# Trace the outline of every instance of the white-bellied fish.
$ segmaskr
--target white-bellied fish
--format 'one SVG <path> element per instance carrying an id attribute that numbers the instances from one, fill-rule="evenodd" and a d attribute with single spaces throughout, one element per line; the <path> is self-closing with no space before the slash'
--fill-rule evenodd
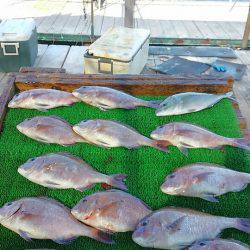
<path id="1" fill-rule="evenodd" d="M 91 195 L 84 197 L 70 212 L 79 220 L 86 224 L 107 232 L 122 232 L 133 231 L 140 220 L 152 212 L 151 208 L 150 208 L 143 202 L 139 199 L 129 194 L 119 190 L 107 190 L 109 191 L 98 192 Z"/>
<path id="2" fill-rule="evenodd" d="M 127 125 L 120 123 L 116 121 L 96 119 L 97 120 L 87 120 L 83 121 L 78 124 L 73 126 L 73 130 L 87 141 L 96 145 L 108 148 L 117 147 L 124 147 L 129 149 L 136 148 L 142 146 L 147 146 L 156 148 L 165 152 L 167 152 L 166 143 L 148 138 L 140 134 L 133 128 Z"/>
<path id="3" fill-rule="evenodd" d="M 123 181 L 127 176 L 123 174 L 106 175 L 96 171 L 89 165 L 81 159 L 74 156 L 68 153 L 64 152 L 60 152 L 58 153 L 52 153 L 44 155 L 39 157 L 33 158 L 29 160 L 18 168 L 18 172 L 23 176 L 33 182 L 41 185 L 46 187 L 62 189 L 70 189 L 70 188 L 82 191 L 92 187 L 97 183 L 104 183 L 109 185 L 120 189 L 127 190 L 127 188 Z"/>
<path id="4" fill-rule="evenodd" d="M 105 243 L 112 243 L 112 240 L 104 233 L 96 229 L 83 224 L 74 218 L 71 213 L 70 209 L 55 200 L 45 197 L 27 197 L 11 202 L 5 204 L 0 210 L 0 223 L 5 227 L 15 232 L 26 240 L 37 239 L 49 239 L 59 244 L 68 244 L 79 236 L 86 236 Z"/>
<path id="5" fill-rule="evenodd" d="M 140 99 L 130 95 L 118 90 L 106 87 L 96 86 L 84 86 L 73 91 L 73 95 L 78 98 L 84 102 L 88 104 L 99 108 L 100 109 L 105 111 L 109 109 L 121 108 L 122 109 L 133 109 L 140 106 L 148 107 L 153 108 L 158 108 L 161 101 L 149 101 Z"/>
<path id="6" fill-rule="evenodd" d="M 187 92 L 185 93 L 179 93 L 168 97 L 161 103 L 159 107 L 156 111 L 156 116 L 160 116 L 179 115 L 189 113 L 195 112 L 211 107 L 217 103 L 221 100 L 225 98 L 231 98 L 232 100 L 233 92 L 231 92 L 224 94 L 213 94 L 194 92 Z"/>
<path id="7" fill-rule="evenodd" d="M 151 133 L 151 139 L 167 141 L 171 144 L 178 147 L 186 156 L 187 154 L 187 148 L 207 148 L 214 149 L 219 148 L 225 145 L 229 145 L 234 147 L 238 147 L 243 149 L 250 150 L 250 140 L 247 138 L 230 138 L 218 135 L 204 128 L 197 126 L 193 124 L 180 122 L 173 122 L 159 127 Z"/>
<path id="8" fill-rule="evenodd" d="M 186 250 L 249 250 L 250 248 L 248 245 L 239 241 L 231 239 L 226 239 L 216 238 L 218 239 L 211 240 L 198 242 L 187 248 L 189 249 Z"/>
<path id="9" fill-rule="evenodd" d="M 31 118 L 29 118 L 17 125 L 17 129 L 22 133 L 31 138 L 40 142 L 47 143 L 52 143 L 62 145 L 70 145 L 74 144 L 78 142 L 86 142 L 83 138 L 74 132 L 71 125 L 66 121 L 59 117 L 53 116 L 38 116 Z"/>
<path id="10" fill-rule="evenodd" d="M 167 194 L 173 195 L 177 195 L 193 197 L 198 197 L 210 201 L 215 202 L 219 201 L 214 197 L 222 195 L 228 192 L 238 192 L 246 188 L 250 181 L 250 174 L 236 171 L 217 165 L 208 163 L 204 163 L 196 163 L 184 166 L 185 167 L 178 168 L 172 173 L 166 177 L 165 181 L 161 187 L 161 191 Z"/>
<path id="11" fill-rule="evenodd" d="M 77 102 L 81 101 L 78 99 L 71 93 L 63 91 L 51 89 L 32 89 L 22 92 L 21 92 L 15 95 L 9 103 L 8 106 L 10 108 L 15 108 L 36 109 L 42 111 L 46 111 L 46 110 L 62 106 L 70 106 Z"/>
<path id="12" fill-rule="evenodd" d="M 189 209 L 182 208 L 168 207 L 155 211 L 141 220 L 133 234 L 132 237 L 135 242 L 141 246 L 165 249 L 181 249 L 187 247 L 196 242 L 206 240 L 215 239 L 224 229 L 231 228 L 235 228 L 250 234 L 250 219 L 244 218 L 231 218 L 212 215 Z"/>

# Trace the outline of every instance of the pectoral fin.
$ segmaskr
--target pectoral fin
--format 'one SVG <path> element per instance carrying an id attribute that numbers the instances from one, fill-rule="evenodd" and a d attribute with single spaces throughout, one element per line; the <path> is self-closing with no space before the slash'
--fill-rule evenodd
<path id="1" fill-rule="evenodd" d="M 48 186 L 54 188 L 52 187 L 56 188 L 59 188 L 60 185 L 58 183 L 50 182 L 52 181 L 47 181 L 45 182 Z"/>
<path id="2" fill-rule="evenodd" d="M 110 148 L 112 146 L 106 142 L 101 140 L 98 140 L 97 139 L 96 144 L 101 146 Z"/>
<path id="3" fill-rule="evenodd" d="M 209 175 L 213 174 L 213 172 L 205 172 L 203 173 L 198 174 L 194 176 L 193 177 L 193 183 L 199 183 L 205 180 L 206 180 Z"/>
<path id="4" fill-rule="evenodd" d="M 119 208 L 119 206 L 121 206 L 123 202 L 122 200 L 118 201 L 115 201 L 108 204 L 100 208 L 99 212 L 101 213 L 99 214 L 104 214 L 108 212 L 113 211 Z"/>
<path id="5" fill-rule="evenodd" d="M 181 229 L 181 225 L 186 216 L 187 215 L 185 215 L 172 222 L 172 223 L 165 226 L 165 229 L 168 230 L 169 233 L 172 234 Z"/>
<path id="6" fill-rule="evenodd" d="M 21 237 L 27 241 L 32 241 L 31 237 L 29 236 L 27 232 L 20 230 L 19 229 L 19 234 Z"/>

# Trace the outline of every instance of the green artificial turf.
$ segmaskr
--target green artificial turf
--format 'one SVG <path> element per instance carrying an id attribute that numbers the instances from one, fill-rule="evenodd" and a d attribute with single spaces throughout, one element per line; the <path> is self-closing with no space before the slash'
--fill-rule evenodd
<path id="1" fill-rule="evenodd" d="M 44 144 L 31 139 L 22 134 L 16 129 L 16 125 L 27 118 L 39 115 L 58 115 L 74 125 L 82 120 L 100 118 L 117 120 L 133 127 L 146 136 L 158 126 L 174 121 L 187 121 L 205 127 L 221 135 L 231 137 L 237 137 L 241 136 L 236 116 L 230 102 L 223 99 L 220 103 L 209 109 L 199 112 L 180 116 L 156 117 L 153 109 L 141 107 L 134 110 L 113 110 L 104 112 L 94 107 L 79 103 L 71 107 L 65 107 L 54 109 L 44 113 L 33 110 L 12 109 L 8 111 L 4 124 L 4 129 L 0 141 L 1 158 L 0 179 L 0 205 L 15 199 L 26 196 L 47 196 L 55 198 L 71 208 L 82 198 L 86 195 L 101 189 L 99 185 L 92 189 L 82 193 L 74 190 L 58 190 L 45 188 L 29 181 L 17 173 L 17 168 L 30 158 L 52 152 L 67 151 L 82 158 L 99 171 L 106 174 L 123 173 L 128 174 L 127 183 L 130 193 L 142 199 L 155 210 L 167 206 L 177 206 L 191 208 L 216 215 L 236 217 L 249 217 L 250 193 L 250 188 L 238 193 L 231 193 L 220 197 L 220 203 L 212 203 L 195 198 L 172 196 L 162 193 L 159 188 L 163 182 L 166 175 L 177 167 L 198 161 L 209 162 L 223 165 L 235 170 L 250 172 L 248 168 L 250 160 L 249 153 L 243 150 L 226 146 L 224 151 L 204 149 L 191 149 L 187 158 L 181 154 L 177 148 L 171 146 L 169 155 L 150 147 L 142 147 L 138 149 L 130 150 L 123 148 L 104 149 L 93 145 L 81 143 L 67 147 Z M 80 237 L 70 245 L 65 246 L 59 245 L 49 240 L 34 240 L 28 243 L 18 235 L 0 225 L 0 249 L 32 249 L 36 248 L 73 249 L 141 249 L 131 240 L 131 233 L 122 233 L 114 235 L 116 244 L 111 246 L 100 243 L 85 237 Z M 238 239 L 250 245 L 250 236 L 234 229 L 226 229 L 221 237 Z"/>

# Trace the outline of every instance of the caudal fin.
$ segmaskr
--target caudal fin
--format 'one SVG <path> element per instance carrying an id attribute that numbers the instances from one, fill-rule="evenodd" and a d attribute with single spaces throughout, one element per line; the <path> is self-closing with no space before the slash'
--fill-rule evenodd
<path id="1" fill-rule="evenodd" d="M 237 138 L 233 140 L 233 144 L 231 144 L 235 147 L 241 148 L 246 150 L 250 150 L 250 138 Z"/>
<path id="2" fill-rule="evenodd" d="M 110 235 L 97 229 L 92 228 L 94 229 L 91 230 L 91 234 L 88 236 L 98 241 L 108 244 L 113 244 L 115 243 L 112 239 Z"/>
<path id="3" fill-rule="evenodd" d="M 250 234 L 250 219 L 248 218 L 238 218 L 237 220 L 236 218 L 236 223 L 235 228 L 241 231 L 243 231 L 249 234 Z"/>
<path id="4" fill-rule="evenodd" d="M 158 107 L 159 109 L 160 104 L 164 101 L 160 100 L 155 100 L 151 101 L 147 101 L 147 106 L 153 108 L 157 109 Z"/>
<path id="5" fill-rule="evenodd" d="M 170 144 L 168 141 L 158 140 L 152 140 L 151 146 L 162 151 L 166 153 L 168 153 L 167 145 L 168 147 Z"/>
<path id="6" fill-rule="evenodd" d="M 124 182 L 127 176 L 126 174 L 115 174 L 110 176 L 109 175 L 110 179 L 109 183 L 106 184 L 108 184 L 119 189 L 123 190 L 127 191 L 125 190 L 129 190 L 128 189 L 125 183 Z"/>

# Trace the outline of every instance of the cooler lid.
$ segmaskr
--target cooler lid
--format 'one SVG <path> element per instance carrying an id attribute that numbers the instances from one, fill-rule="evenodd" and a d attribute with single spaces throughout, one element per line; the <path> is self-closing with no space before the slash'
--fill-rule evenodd
<path id="1" fill-rule="evenodd" d="M 94 56 L 99 57 L 108 58 L 127 62 L 132 60 L 139 50 L 143 45 L 150 35 L 150 31 L 145 29 L 137 29 L 121 27 L 114 27 L 116 28 L 111 28 L 106 31 L 102 36 L 89 46 L 88 53 Z"/>
<path id="2" fill-rule="evenodd" d="M 35 29 L 35 23 L 34 19 L 30 18 L 25 18 L 27 19 L 9 19 L 3 20 L 0 24 L 0 42 L 9 41 L 25 41 L 29 40 L 33 30 Z"/>

